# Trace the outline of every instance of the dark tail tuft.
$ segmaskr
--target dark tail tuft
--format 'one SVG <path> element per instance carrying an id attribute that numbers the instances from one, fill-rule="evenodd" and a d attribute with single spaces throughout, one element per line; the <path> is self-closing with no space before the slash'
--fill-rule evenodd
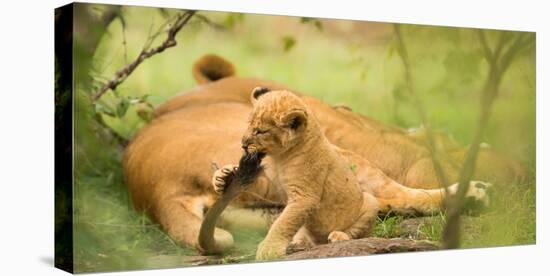
<path id="1" fill-rule="evenodd" d="M 235 75 L 236 71 L 232 63 L 217 55 L 210 54 L 202 57 L 195 62 L 192 69 L 193 76 L 198 83 L 201 84 L 212 82 L 224 78 Z"/>
<path id="2" fill-rule="evenodd" d="M 246 186 L 253 182 L 262 170 L 261 164 L 262 160 L 265 155 L 264 153 L 256 152 L 246 153 L 240 158 L 239 165 L 237 173 L 237 180 L 241 186 Z"/>

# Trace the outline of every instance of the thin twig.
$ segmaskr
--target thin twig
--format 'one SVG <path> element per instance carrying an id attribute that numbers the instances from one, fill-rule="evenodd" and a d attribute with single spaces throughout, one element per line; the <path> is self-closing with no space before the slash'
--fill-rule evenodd
<path id="1" fill-rule="evenodd" d="M 201 21 L 205 23 L 213 28 L 217 30 L 225 30 L 228 29 L 224 26 L 218 23 L 212 21 L 207 17 L 201 14 L 196 14 L 195 17 Z"/>
<path id="2" fill-rule="evenodd" d="M 399 24 L 394 24 L 394 31 L 397 41 L 397 51 L 403 63 L 407 87 L 411 95 L 418 114 L 420 115 L 420 119 L 426 130 L 426 135 L 428 139 L 428 147 L 430 151 L 432 161 L 435 172 L 441 186 L 446 188 L 449 183 L 448 179 L 444 172 L 440 162 L 439 155 L 437 151 L 433 132 L 425 110 L 424 104 L 420 99 L 416 92 L 411 71 L 409 58 L 403 37 L 401 33 L 401 29 Z"/>
<path id="3" fill-rule="evenodd" d="M 127 63 L 128 63 L 127 43 L 126 32 L 126 21 L 122 15 L 121 16 L 120 14 L 119 19 L 121 23 L 122 31 L 122 37 L 123 41 L 122 41 L 124 48 L 124 62 Z"/>
<path id="4" fill-rule="evenodd" d="M 481 30 L 481 29 L 477 31 L 478 37 L 482 46 L 483 52 L 486 60 L 491 64 L 493 64 L 495 61 L 495 55 L 489 46 L 483 30 Z"/>
<path id="5" fill-rule="evenodd" d="M 116 72 L 114 76 L 97 91 L 93 94 L 92 98 L 95 103 L 101 96 L 109 90 L 113 90 L 129 76 L 143 61 L 157 54 L 162 52 L 168 48 L 173 47 L 177 44 L 176 35 L 188 22 L 197 11 L 186 11 L 178 14 L 174 23 L 168 31 L 168 34 L 166 38 L 159 46 L 149 49 L 143 49 L 135 60 Z"/>

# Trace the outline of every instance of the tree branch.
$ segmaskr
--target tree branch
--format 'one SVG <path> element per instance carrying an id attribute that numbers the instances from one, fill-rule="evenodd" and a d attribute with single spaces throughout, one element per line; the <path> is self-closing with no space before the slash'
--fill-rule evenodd
<path id="1" fill-rule="evenodd" d="M 143 61 L 157 54 L 162 52 L 168 48 L 173 47 L 177 44 L 175 37 L 178 32 L 187 24 L 196 11 L 187 11 L 178 14 L 173 25 L 169 28 L 167 38 L 157 47 L 149 49 L 148 46 L 143 49 L 135 60 L 116 72 L 114 76 L 106 83 L 93 93 L 92 100 L 95 102 L 105 93 L 109 90 L 113 90 L 129 76 Z"/>

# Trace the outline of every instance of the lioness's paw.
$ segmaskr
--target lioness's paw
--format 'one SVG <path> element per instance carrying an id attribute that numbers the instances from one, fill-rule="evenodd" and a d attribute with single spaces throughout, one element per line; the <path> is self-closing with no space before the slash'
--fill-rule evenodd
<path id="1" fill-rule="evenodd" d="M 347 234 L 343 232 L 339 231 L 333 231 L 328 235 L 328 239 L 329 243 L 332 243 L 340 241 L 346 241 L 351 239 L 351 237 Z"/>
<path id="2" fill-rule="evenodd" d="M 232 165 L 226 165 L 219 169 L 214 172 L 212 180 L 212 184 L 215 192 L 219 194 L 223 193 L 227 184 L 231 181 L 234 176 L 238 168 L 238 166 Z"/>
<path id="3" fill-rule="evenodd" d="M 466 200 L 468 201 L 472 201 L 482 205 L 481 207 L 488 207 L 490 202 L 489 200 L 489 196 L 488 191 L 492 184 L 488 182 L 478 181 L 470 181 L 469 189 L 468 190 L 466 194 Z"/>
<path id="4" fill-rule="evenodd" d="M 472 215 L 477 215 L 484 209 L 489 206 L 490 202 L 490 198 L 489 194 L 493 184 L 486 182 L 474 180 L 471 181 L 465 196 L 464 207 L 463 211 L 467 214 Z M 448 187 L 448 190 L 452 196 L 457 193 L 459 186 L 458 182 Z"/>

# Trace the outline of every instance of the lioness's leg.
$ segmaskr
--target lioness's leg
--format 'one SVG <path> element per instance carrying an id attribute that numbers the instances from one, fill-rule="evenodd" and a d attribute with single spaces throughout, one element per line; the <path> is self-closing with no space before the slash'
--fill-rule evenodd
<path id="1" fill-rule="evenodd" d="M 442 210 L 442 206 L 446 196 L 456 193 L 459 184 L 454 184 L 450 186 L 445 190 L 444 188 L 436 189 L 415 189 L 406 187 L 398 183 L 387 177 L 386 176 L 381 185 L 377 185 L 371 190 L 373 195 L 376 197 L 380 205 L 380 211 L 384 213 L 393 212 L 404 214 L 417 214 L 428 215 L 436 213 Z M 486 189 L 492 184 L 479 181 L 471 181 L 467 192 L 466 197 L 482 203 L 486 207 L 489 201 Z"/>
<path id="2" fill-rule="evenodd" d="M 379 211 L 379 203 L 375 197 L 368 193 L 363 193 L 364 198 L 363 201 L 362 211 L 360 216 L 349 228 L 342 231 L 334 231 L 330 233 L 328 237 L 328 241 L 332 243 L 333 242 L 354 239 L 362 238 L 368 235 L 370 231 L 374 225 Z"/>
<path id="3" fill-rule="evenodd" d="M 446 195 L 446 190 L 442 188 L 436 189 L 415 189 L 404 186 L 389 177 L 380 170 L 372 165 L 366 160 L 360 156 L 352 152 L 337 148 L 340 153 L 348 159 L 352 167 L 355 167 L 355 173 L 362 188 L 366 192 L 375 196 L 380 204 L 380 212 L 387 213 L 391 211 L 403 214 L 421 214 L 428 215 L 440 211 Z M 488 197 L 485 189 L 492 184 L 479 181 L 471 181 L 467 196 L 481 202 L 486 206 L 488 203 Z M 448 187 L 448 192 L 454 194 L 457 189 L 457 183 Z"/>

